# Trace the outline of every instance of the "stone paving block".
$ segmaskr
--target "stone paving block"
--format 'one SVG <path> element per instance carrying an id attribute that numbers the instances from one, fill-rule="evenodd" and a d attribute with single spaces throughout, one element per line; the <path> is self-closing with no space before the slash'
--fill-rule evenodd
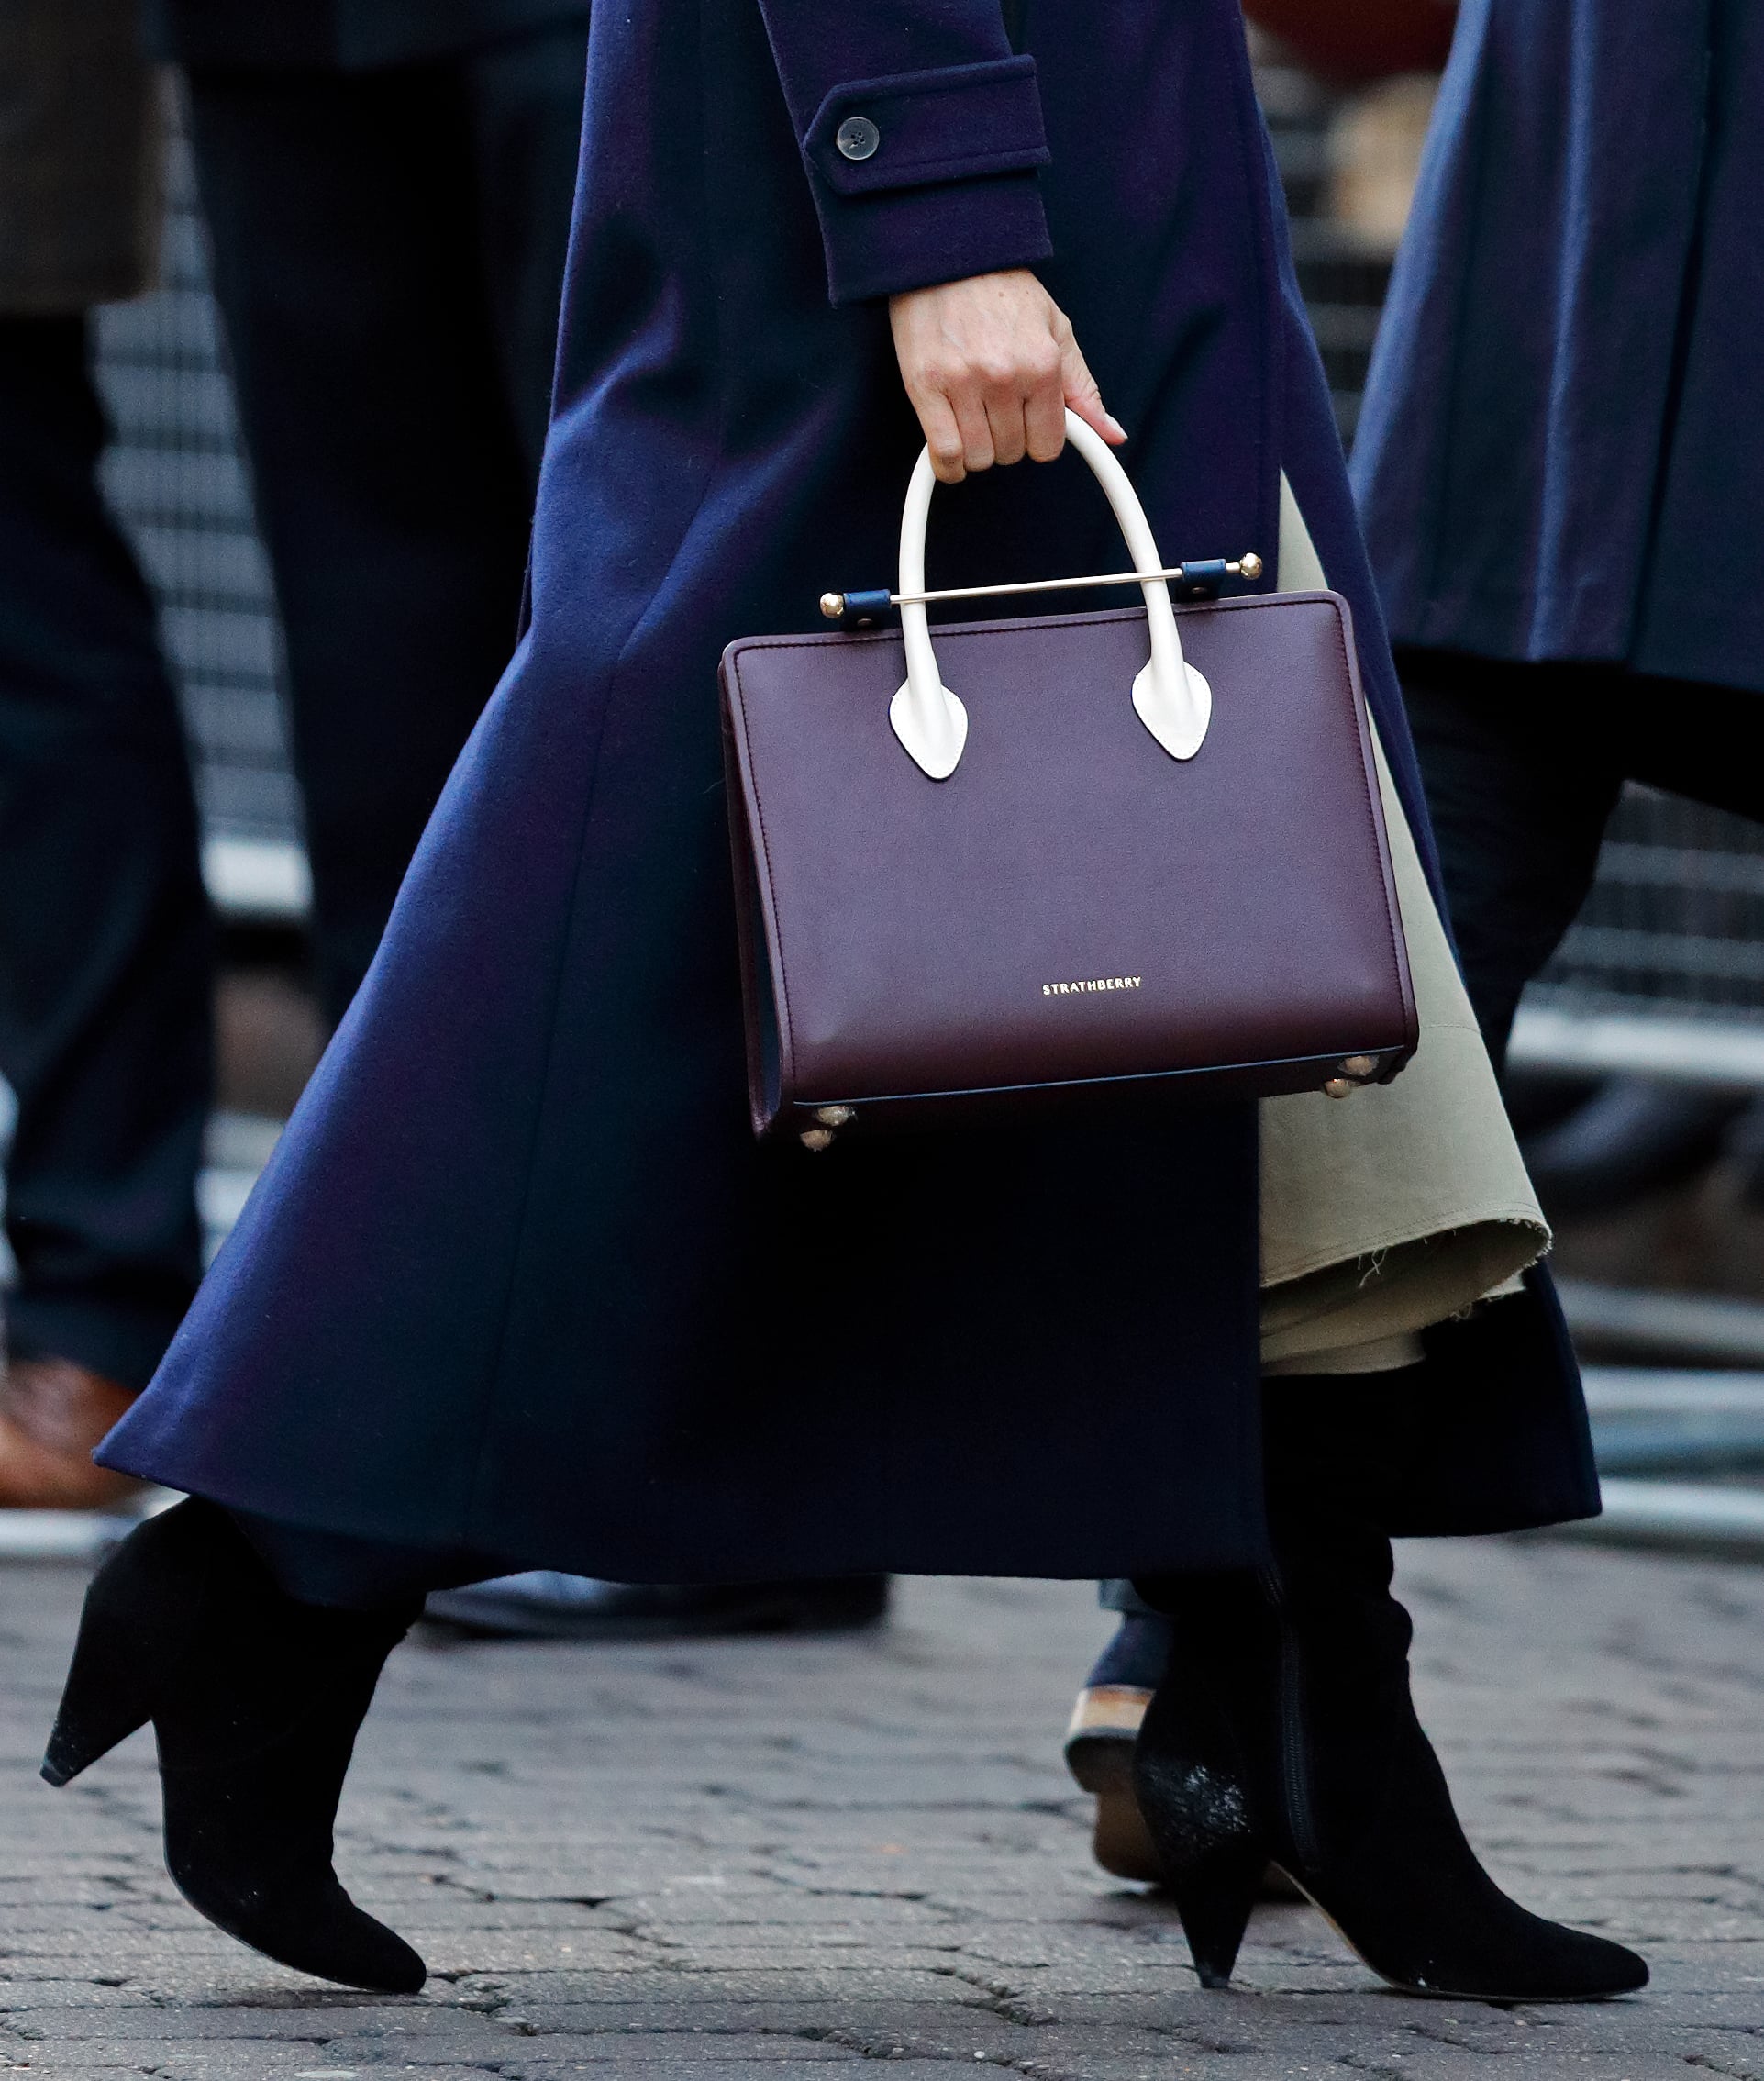
<path id="1" fill-rule="evenodd" d="M 860 2075 L 874 2081 L 873 2063 L 848 2053 L 788 2042 L 770 2051 L 751 2046 L 738 2051 L 695 2045 L 690 2049 L 658 2043 L 633 2045 L 581 2039 L 553 2051 L 538 2046 L 498 2066 L 497 2073 L 508 2081 L 563 2081 L 563 2076 L 585 2072 L 608 2080 L 627 2073 L 651 2081 L 687 2070 L 677 2063 L 691 2061 L 691 2070 L 716 2075 L 717 2081 L 777 2081 L 781 2065 L 793 2063 L 807 2065 L 818 2081 L 841 2081 L 841 2077 Z M 939 2081 L 949 2081 L 948 2065 L 938 2066 Z"/>
<path id="2" fill-rule="evenodd" d="M 17 1684 L 0 1704 L 0 2070 L 87 2081 L 284 2081 L 297 2075 L 559 2081 L 567 2074 L 768 2080 L 792 2063 L 832 2077 L 887 2065 L 905 2081 L 996 2068 L 1052 2081 L 1278 2081 L 1415 2075 L 1422 2081 L 1764 2079 L 1764 1571 L 1517 1541 L 1464 1541 L 1406 1549 L 1402 1574 L 1418 1614 L 1417 1686 L 1476 1841 L 1528 1904 L 1617 1934 L 1648 1932 L 1657 1985 L 1636 1999 L 1581 2011 L 1420 2002 L 1385 1992 L 1309 1909 L 1259 1910 L 1232 1993 L 1199 1991 L 1169 1903 L 1097 1874 L 1088 1862 L 1088 1803 L 1063 1776 L 1057 1744 L 1071 1693 L 1107 1628 L 1082 1585 L 906 1583 L 893 1624 L 871 1635 L 603 1647 L 418 1641 L 394 1657 L 362 1741 L 338 1830 L 339 1865 L 363 1901 L 420 1943 L 434 1975 L 423 1998 L 391 2002 L 326 1989 L 229 1944 L 183 1904 L 160 1866 L 151 1744 L 137 1739 L 59 1796 L 33 1777 L 82 1585 L 77 1569 L 15 1567 L 0 1572 L 0 1636 L 12 1641 Z"/>
<path id="3" fill-rule="evenodd" d="M 6 2019 L 6 2034 L 27 2042 L 44 2041 L 72 2045 L 83 2041 L 150 2042 L 170 2033 L 187 2041 L 238 2039 L 323 2042 L 345 2027 L 336 2020 L 294 2009 L 280 2010 L 266 2005 L 247 2009 L 190 2004 L 169 2009 L 142 2006 L 120 2011 L 82 2008 L 49 2009 Z M 420 2032 L 425 2026 L 403 2017 L 391 2028 L 400 2034 Z M 443 2029 L 451 2028 L 451 2018 L 438 2019 Z"/>
<path id="4" fill-rule="evenodd" d="M 770 2033 L 699 2031 L 660 2032 L 634 2031 L 531 2032 L 501 2056 L 517 2064 L 543 2061 L 554 2067 L 571 2058 L 598 2064 L 628 2064 L 652 2077 L 676 2069 L 689 2070 L 701 2064 L 721 2075 L 730 2064 L 760 2064 L 775 2069 L 779 2064 L 802 2064 L 815 2068 L 846 2065 L 865 2056 L 838 2042 L 792 2031 Z"/>
<path id="5" fill-rule="evenodd" d="M 124 1975 L 85 1979 L 10 1976 L 0 1980 L 0 2022 L 17 2013 L 29 2014 L 40 2009 L 70 2007 L 110 2008 L 134 2005 L 141 1999 L 139 1991 L 130 1986 Z"/>
<path id="6" fill-rule="evenodd" d="M 1565 2053 L 1550 2051 L 1505 2053 L 1496 2063 L 1487 2053 L 1450 2047 L 1432 2046 L 1387 2053 L 1377 2057 L 1353 2058 L 1344 2063 L 1351 2069 L 1402 2077 L 1402 2081 L 1703 2081 L 1703 2075 L 1680 2060 L 1646 2053 Z"/>
<path id="7" fill-rule="evenodd" d="M 499 2075 L 501 2070 L 421 2060 L 385 2064 L 337 2064 L 327 2052 L 266 2042 L 236 2043 L 220 2048 L 171 2039 L 150 2049 L 133 2045 L 82 2046 L 78 2058 L 12 2070 L 43 2076 L 43 2081 L 464 2081 L 471 2074 Z"/>

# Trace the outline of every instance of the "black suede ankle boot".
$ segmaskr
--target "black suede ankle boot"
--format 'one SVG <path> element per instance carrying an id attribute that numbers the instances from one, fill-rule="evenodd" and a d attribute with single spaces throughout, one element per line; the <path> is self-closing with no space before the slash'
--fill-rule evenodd
<path id="1" fill-rule="evenodd" d="M 1135 1755 L 1136 1789 L 1204 1986 L 1227 1985 L 1266 1859 L 1273 1861 L 1325 1913 L 1369 1966 L 1392 1984 L 1414 1994 L 1529 2001 L 1601 1999 L 1645 1986 L 1646 1964 L 1621 1945 L 1542 1920 L 1509 1899 L 1481 1868 L 1460 1829 L 1437 1758 L 1414 1713 L 1408 1677 L 1409 1618 L 1391 1594 L 1391 1544 L 1375 1514 L 1382 1469 L 1354 1455 L 1324 1435 L 1314 1408 L 1285 1421 L 1281 1398 L 1267 1401 L 1270 1521 L 1276 1564 L 1264 1572 L 1168 1578 L 1137 1586 L 1174 1622 L 1170 1673 L 1148 1708 Z M 1326 1400 L 1328 1383 L 1304 1383 Z"/>
<path id="2" fill-rule="evenodd" d="M 417 1614 L 363 1614 L 301 1604 L 284 1596 L 238 1527 L 222 1508 L 194 1497 L 138 1527 L 103 1564 L 88 1590 L 72 1667 L 41 1771 L 50 1785 L 64 1784 L 150 1719 L 155 1727 L 163 1794 L 165 1850 L 169 1872 L 190 1904 L 230 1935 L 285 1964 L 346 1985 L 386 1992 L 415 1992 L 425 1983 L 426 1965 L 405 1941 L 350 1902 L 332 1867 L 334 1817 L 354 1742 L 386 1658 Z"/>

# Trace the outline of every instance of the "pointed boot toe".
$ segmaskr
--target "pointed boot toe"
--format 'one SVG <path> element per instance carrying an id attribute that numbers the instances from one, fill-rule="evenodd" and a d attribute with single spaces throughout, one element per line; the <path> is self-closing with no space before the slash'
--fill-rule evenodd
<path id="1" fill-rule="evenodd" d="M 1350 1844 L 1338 1824 L 1336 1850 L 1293 1874 L 1372 1971 L 1403 1992 L 1449 1998 L 1553 2003 L 1598 2000 L 1634 1991 L 1648 1981 L 1648 1967 L 1637 1955 L 1609 1940 L 1547 1920 L 1513 1900 L 1484 1869 L 1459 1825 L 1438 1759 L 1409 1708 L 1405 1684 L 1390 1687 L 1389 1703 L 1400 1723 L 1381 1745 L 1370 1725 L 1361 1722 L 1357 1747 L 1382 1751 L 1375 1781 L 1356 1797 L 1342 1797 L 1343 1762 L 1327 1769 L 1337 1781 L 1336 1812 L 1359 1817 Z"/>
<path id="2" fill-rule="evenodd" d="M 416 1992 L 427 1976 L 424 1963 L 404 1940 L 351 1902 L 332 1868 L 334 1819 L 355 1740 L 385 1660 L 416 1615 L 348 1612 L 302 1604 L 284 1597 L 239 1527 L 218 1508 L 194 1498 L 139 1526 L 100 1568 L 88 1592 L 72 1668 L 41 1771 L 50 1783 L 62 1786 L 146 1721 L 153 1725 L 159 1748 L 167 1866 L 185 1899 L 224 1931 L 283 1964 L 345 1985 L 383 1992 Z"/>
<path id="3" fill-rule="evenodd" d="M 424 1987 L 428 1972 L 423 1958 L 397 1933 L 357 1906 L 333 1875 L 302 1886 L 266 1882 L 231 1888 L 220 1883 L 212 1863 L 184 1864 L 167 1858 L 172 1875 L 185 1901 L 227 1934 L 281 1964 L 321 1979 L 372 1992 L 414 1995 Z"/>
<path id="4" fill-rule="evenodd" d="M 1647 1986 L 1651 1975 L 1645 1959 L 1623 1944 L 1583 1932 L 1576 1932 L 1590 1948 L 1581 1966 L 1592 1998 L 1614 1998 L 1637 1992 Z"/>
<path id="5" fill-rule="evenodd" d="M 1438 1891 L 1416 1886 L 1428 1897 L 1426 1908 L 1404 1914 L 1401 1896 L 1409 1888 L 1391 1884 L 1388 1875 L 1376 1895 L 1342 1885 L 1333 1873 L 1315 1875 L 1312 1896 L 1369 1967 L 1397 1991 L 1432 1998 L 1533 2004 L 1579 2003 L 1613 1998 L 1637 1991 L 1648 1981 L 1648 1967 L 1639 1956 L 1617 1942 L 1538 1917 L 1511 1899 L 1482 1874 L 1482 1885 Z"/>
<path id="6" fill-rule="evenodd" d="M 1621 1943 L 1530 1915 L 1538 1931 L 1537 1968 L 1513 1998 L 1536 2003 L 1592 2001 L 1614 1998 L 1638 1991 L 1648 1984 L 1650 1975 L 1645 1960 Z"/>
<path id="7" fill-rule="evenodd" d="M 386 1926 L 357 1911 L 363 1925 L 351 1938 L 358 1974 L 365 1967 L 372 1977 L 347 1979 L 346 1983 L 389 1994 L 417 1994 L 425 1986 L 428 1972 L 425 1961 L 409 1943 Z M 320 1976 L 335 1978 L 339 1975 L 328 1973 Z"/>

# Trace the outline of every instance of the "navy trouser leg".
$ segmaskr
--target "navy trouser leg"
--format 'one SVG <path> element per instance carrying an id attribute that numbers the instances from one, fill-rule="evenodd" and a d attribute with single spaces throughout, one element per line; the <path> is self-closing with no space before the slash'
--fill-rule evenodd
<path id="1" fill-rule="evenodd" d="M 96 474 L 105 421 L 88 373 L 84 320 L 75 317 L 0 318 L 0 1068 L 19 1109 L 7 1170 L 6 1228 L 20 1279 L 7 1304 L 9 1343 L 21 1355 L 66 1357 L 133 1389 L 145 1385 L 193 1295 L 201 1266 L 194 1186 L 211 1087 L 212 948 L 187 749 L 144 583 L 103 501 Z"/>
<path id="2" fill-rule="evenodd" d="M 294 755 L 305 805 L 322 998 L 330 1018 L 338 1018 L 370 963 L 406 866 L 443 783 L 513 649 L 549 387 L 580 130 L 586 41 L 580 26 L 520 37 L 458 59 L 371 72 L 195 72 L 190 81 L 193 138 L 240 414 L 285 629 Z"/>

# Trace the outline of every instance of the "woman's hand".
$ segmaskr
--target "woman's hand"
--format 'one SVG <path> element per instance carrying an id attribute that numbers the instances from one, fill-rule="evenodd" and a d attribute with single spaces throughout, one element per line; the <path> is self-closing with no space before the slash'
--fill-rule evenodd
<path id="1" fill-rule="evenodd" d="M 1066 317 L 1031 272 L 1016 268 L 893 295 L 889 303 L 893 339 L 906 393 L 920 420 L 938 480 L 951 484 L 993 465 L 1055 459 L 1064 447 L 1064 410 L 1068 406 L 1115 446 L 1127 439 L 1124 428 L 1107 413 Z"/>

